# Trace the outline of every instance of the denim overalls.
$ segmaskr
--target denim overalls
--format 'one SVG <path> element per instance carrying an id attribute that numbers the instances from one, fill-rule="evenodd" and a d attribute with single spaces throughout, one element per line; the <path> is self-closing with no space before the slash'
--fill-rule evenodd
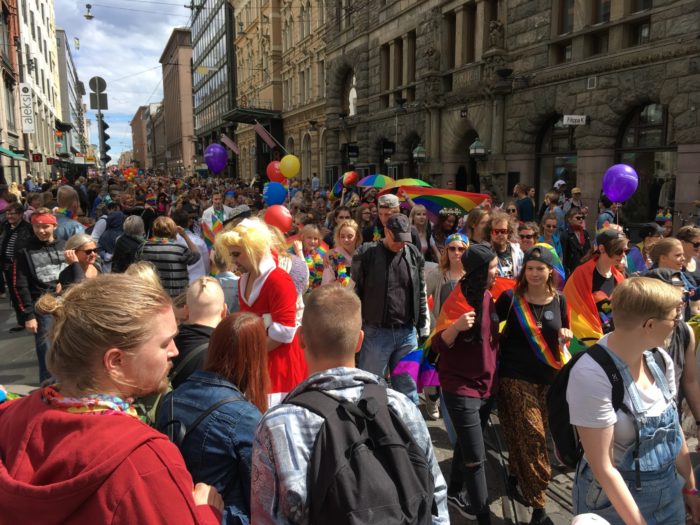
<path id="1" fill-rule="evenodd" d="M 675 461 L 683 443 L 675 403 L 670 403 L 663 413 L 657 416 L 646 416 L 641 407 L 639 393 L 626 364 L 613 353 L 606 349 L 613 359 L 621 375 L 632 406 L 628 408 L 635 416 L 638 442 L 632 444 L 616 467 L 625 481 L 638 507 L 649 525 L 685 525 L 685 509 L 682 494 L 684 479 L 676 472 Z M 624 524 L 598 482 L 586 460 L 582 458 L 578 466 L 573 490 L 574 514 L 593 513 L 605 518 L 611 525 Z M 648 367 L 667 402 L 671 401 L 672 397 L 665 375 L 658 367 L 651 352 L 646 351 L 644 355 Z"/>

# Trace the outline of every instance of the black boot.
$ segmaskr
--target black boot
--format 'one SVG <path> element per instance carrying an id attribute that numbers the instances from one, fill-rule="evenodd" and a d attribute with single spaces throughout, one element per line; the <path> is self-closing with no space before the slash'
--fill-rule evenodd
<path id="1" fill-rule="evenodd" d="M 531 525 L 554 525 L 550 517 L 546 514 L 546 510 L 543 508 L 535 508 L 532 515 L 531 519 L 529 523 Z"/>

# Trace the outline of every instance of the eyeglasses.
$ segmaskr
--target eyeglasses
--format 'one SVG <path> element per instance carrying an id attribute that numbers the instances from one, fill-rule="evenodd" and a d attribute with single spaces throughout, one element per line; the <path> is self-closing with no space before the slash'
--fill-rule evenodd
<path id="1" fill-rule="evenodd" d="M 577 220 L 584 220 L 585 218 L 585 216 L 583 215 L 578 215 L 574 216 L 574 219 Z"/>
<path id="2" fill-rule="evenodd" d="M 463 247 L 451 246 L 447 249 L 451 252 L 463 253 L 466 249 Z"/>
<path id="3" fill-rule="evenodd" d="M 508 229 L 492 229 L 492 233 L 495 234 L 501 234 L 505 235 L 508 234 Z"/>
<path id="4" fill-rule="evenodd" d="M 512 209 L 510 208 L 506 210 L 508 211 L 506 212 L 511 213 L 517 213 L 517 209 L 512 208 Z"/>
<path id="5" fill-rule="evenodd" d="M 522 239 L 534 239 L 534 234 L 528 234 L 530 235 L 525 234 L 521 234 L 518 236 Z"/>
<path id="6" fill-rule="evenodd" d="M 80 251 L 86 254 L 87 255 L 97 254 L 98 253 L 98 249 L 96 247 L 95 249 L 79 250 L 76 251 Z"/>
<path id="7" fill-rule="evenodd" d="M 672 321 L 673 323 L 674 328 L 680 324 L 683 320 L 683 319 L 682 315 L 679 315 L 673 318 L 655 318 L 653 317 L 648 319 L 644 322 L 642 326 L 645 326 L 648 321 L 653 319 L 660 320 L 668 321 Z"/>

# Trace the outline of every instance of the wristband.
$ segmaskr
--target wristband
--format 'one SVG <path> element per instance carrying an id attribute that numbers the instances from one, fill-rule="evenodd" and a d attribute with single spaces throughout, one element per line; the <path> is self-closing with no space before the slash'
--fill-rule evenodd
<path id="1" fill-rule="evenodd" d="M 683 487 L 682 492 L 684 495 L 698 495 L 698 489 L 696 488 L 689 489 L 684 488 Z"/>

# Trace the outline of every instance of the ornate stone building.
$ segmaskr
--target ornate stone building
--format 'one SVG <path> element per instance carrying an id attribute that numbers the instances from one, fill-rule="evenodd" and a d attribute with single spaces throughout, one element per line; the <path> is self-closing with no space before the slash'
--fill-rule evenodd
<path id="1" fill-rule="evenodd" d="M 695 0 L 477 0 L 463 1 L 371 0 L 352 2 L 342 0 L 328 4 L 325 30 L 326 122 L 320 152 L 327 182 L 331 182 L 350 165 L 365 173 L 381 172 L 398 177 L 420 176 L 443 186 L 452 179 L 458 189 L 491 190 L 504 199 L 517 181 L 535 186 L 540 199 L 558 178 L 583 189 L 585 202 L 595 211 L 604 171 L 619 161 L 634 165 L 640 177 L 640 188 L 624 210 L 630 221 L 652 220 L 659 205 L 667 205 L 684 214 L 692 212 L 691 200 L 700 198 L 698 168 L 700 161 L 700 21 Z M 477 137 L 490 150 L 486 159 L 471 157 L 468 150 Z"/>
<path id="2" fill-rule="evenodd" d="M 299 156 L 302 166 L 301 179 L 308 180 L 316 173 L 321 174 L 326 163 L 321 143 L 324 135 L 326 71 L 324 51 L 325 43 L 323 38 L 327 27 L 327 11 L 324 0 L 234 0 L 235 17 L 238 28 L 236 43 L 237 83 L 237 106 L 227 117 L 239 123 L 236 133 L 236 139 L 240 152 L 240 176 L 247 180 L 258 174 L 264 174 L 267 164 L 288 152 Z M 257 136 L 253 128 L 256 122 L 261 124 L 285 150 L 278 146 L 271 148 Z"/>

